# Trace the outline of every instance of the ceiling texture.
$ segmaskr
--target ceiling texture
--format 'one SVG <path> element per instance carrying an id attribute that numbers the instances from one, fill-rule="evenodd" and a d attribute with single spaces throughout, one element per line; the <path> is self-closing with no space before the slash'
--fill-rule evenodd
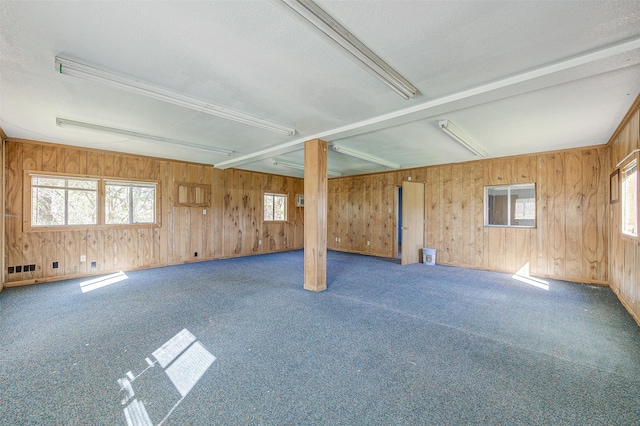
<path id="1" fill-rule="evenodd" d="M 416 96 L 404 99 L 291 12 L 281 0 L 267 1 L 0 1 L 0 126 L 7 136 L 195 162 L 300 177 L 304 172 L 281 164 L 303 165 L 304 141 L 315 138 L 392 163 L 383 165 L 329 150 L 329 168 L 335 177 L 473 160 L 481 158 L 441 130 L 439 121 L 449 120 L 487 153 L 488 158 L 605 144 L 640 91 L 640 1 L 318 1 L 314 3 L 415 87 Z M 171 93 L 265 120 L 296 131 L 289 135 L 235 121 L 137 92 L 70 74 L 56 62 L 56 57 L 78 62 Z M 58 118 L 126 131 L 124 135 L 57 125 Z M 233 150 L 230 156 L 209 148 Z"/>

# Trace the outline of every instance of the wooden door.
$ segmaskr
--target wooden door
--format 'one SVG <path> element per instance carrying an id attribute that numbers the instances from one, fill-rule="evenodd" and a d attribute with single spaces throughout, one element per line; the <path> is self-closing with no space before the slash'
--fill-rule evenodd
<path id="1" fill-rule="evenodd" d="M 420 258 L 420 250 L 423 246 L 424 234 L 424 220 L 425 216 L 424 209 L 425 196 L 423 183 L 407 182 L 403 182 L 402 189 L 402 245 L 401 264 L 404 265 L 418 263 Z"/>

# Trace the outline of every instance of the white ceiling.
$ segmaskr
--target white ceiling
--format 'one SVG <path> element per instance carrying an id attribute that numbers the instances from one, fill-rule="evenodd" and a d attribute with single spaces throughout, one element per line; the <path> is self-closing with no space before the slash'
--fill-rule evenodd
<path id="1" fill-rule="evenodd" d="M 317 137 L 395 162 L 404 168 L 472 160 L 478 158 L 441 131 L 437 121 L 448 118 L 494 157 L 606 143 L 640 91 L 640 1 L 341 1 L 316 0 L 317 4 L 420 90 L 418 96 L 406 101 L 362 69 L 278 5 L 276 1 L 123 2 L 103 1 L 0 1 L 0 126 L 8 136 L 155 156 L 301 177 L 303 172 L 273 165 L 273 159 L 303 164 L 303 141 Z M 295 136 L 285 136 L 56 72 L 53 58 L 58 55 L 297 129 Z M 191 143 L 234 150 L 232 156 L 175 145 L 56 126 L 56 117 L 140 132 Z M 376 172 L 390 169 L 330 151 L 329 168 L 347 175 Z"/>

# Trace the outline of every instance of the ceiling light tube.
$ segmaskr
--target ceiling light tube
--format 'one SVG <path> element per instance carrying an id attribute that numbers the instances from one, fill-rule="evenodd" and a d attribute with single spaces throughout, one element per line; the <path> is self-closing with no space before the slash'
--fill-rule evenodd
<path id="1" fill-rule="evenodd" d="M 484 158 L 488 157 L 488 154 L 482 147 L 472 140 L 463 132 L 454 125 L 448 120 L 439 121 L 439 125 L 442 130 L 455 140 L 464 146 L 478 156 Z"/>
<path id="2" fill-rule="evenodd" d="M 341 146 L 333 145 L 332 149 L 337 152 L 346 155 L 366 161 L 384 166 L 390 168 L 395 169 L 399 169 L 402 167 L 400 165 L 386 160 L 363 153 L 342 147 Z"/>
<path id="3" fill-rule="evenodd" d="M 350 59 L 384 83 L 405 99 L 414 98 L 418 91 L 414 86 L 391 67 L 316 4 L 309 0 L 281 0 L 280 4 L 284 4 L 285 8 L 301 21 L 307 25 L 341 49 Z"/>
<path id="4" fill-rule="evenodd" d="M 277 160 L 273 160 L 273 165 L 278 165 L 294 169 L 300 170 L 304 170 L 304 166 L 299 164 L 284 162 Z M 330 170 L 327 170 L 327 174 L 330 176 L 342 176 L 342 173 Z"/>
<path id="5" fill-rule="evenodd" d="M 60 73 L 104 84 L 121 89 L 187 108 L 259 128 L 290 136 L 295 134 L 296 130 L 240 112 L 184 95 L 151 85 L 138 80 L 125 77 L 79 62 L 56 56 L 55 58 L 56 70 Z"/>
<path id="6" fill-rule="evenodd" d="M 63 128 L 68 127 L 78 128 L 96 131 L 104 133 L 114 134 L 155 141 L 194 148 L 209 151 L 217 152 L 228 156 L 232 155 L 234 151 L 213 147 L 206 146 L 152 135 L 121 129 L 103 126 L 60 118 L 56 118 L 56 125 Z"/>

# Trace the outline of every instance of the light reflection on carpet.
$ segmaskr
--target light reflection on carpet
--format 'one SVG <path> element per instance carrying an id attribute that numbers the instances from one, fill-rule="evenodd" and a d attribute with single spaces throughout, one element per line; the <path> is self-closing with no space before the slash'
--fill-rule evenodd
<path id="1" fill-rule="evenodd" d="M 153 422 L 146 406 L 142 399 L 136 397 L 133 382 L 139 380 L 147 383 L 136 382 L 136 388 L 146 388 L 152 390 L 144 394 L 147 399 L 152 398 L 154 407 L 162 407 L 167 401 L 157 401 L 157 399 L 165 400 L 172 394 L 163 387 L 163 379 L 154 374 L 156 363 L 162 368 L 175 388 L 181 396 L 156 425 L 162 425 L 190 392 L 216 359 L 187 329 L 183 329 L 152 353 L 155 362 L 148 357 L 144 359 L 148 366 L 136 375 L 128 371 L 123 378 L 118 379 L 120 390 L 124 394 L 121 403 L 125 405 L 124 413 L 128 426 L 153 426 Z M 160 417 L 162 413 L 158 414 L 156 408 L 156 412 L 152 413 L 154 417 Z"/>

